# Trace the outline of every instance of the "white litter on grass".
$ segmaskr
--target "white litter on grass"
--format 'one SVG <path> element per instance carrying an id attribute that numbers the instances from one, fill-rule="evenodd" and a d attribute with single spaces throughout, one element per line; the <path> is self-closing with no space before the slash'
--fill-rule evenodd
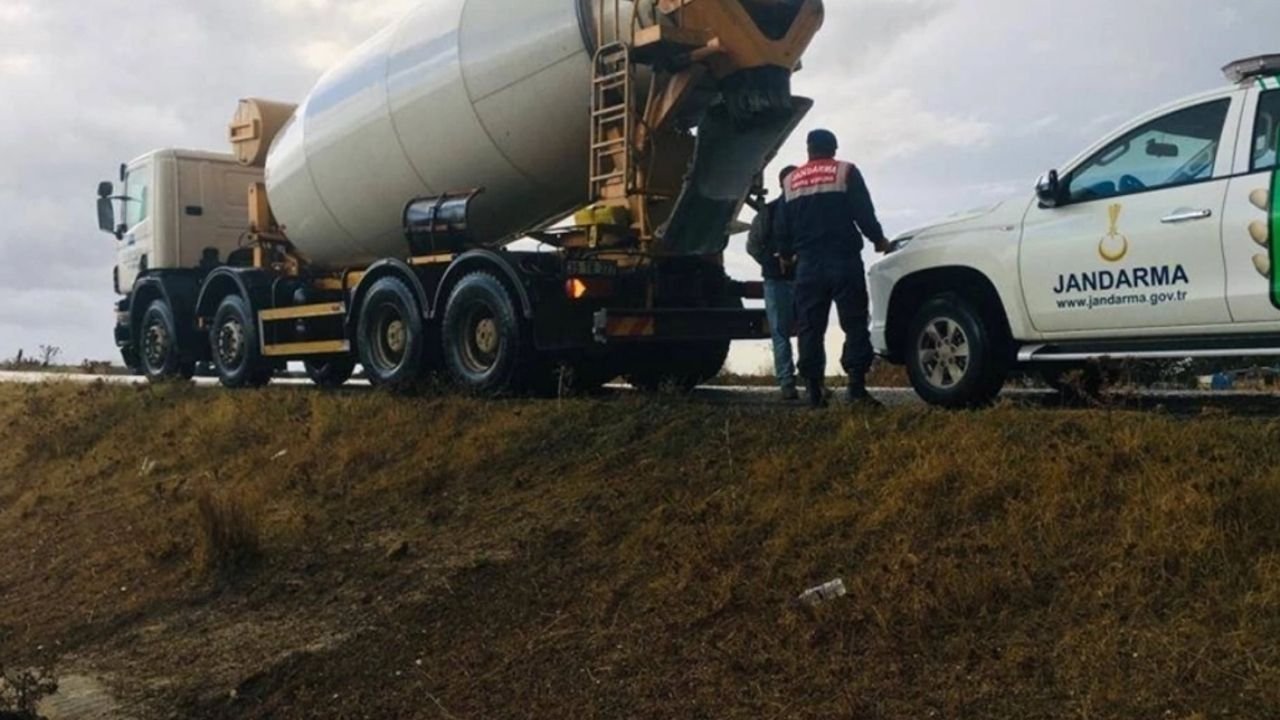
<path id="1" fill-rule="evenodd" d="M 801 604 L 813 607 L 839 599 L 848 595 L 847 587 L 843 579 L 837 579 L 807 590 L 799 596 L 797 600 Z"/>

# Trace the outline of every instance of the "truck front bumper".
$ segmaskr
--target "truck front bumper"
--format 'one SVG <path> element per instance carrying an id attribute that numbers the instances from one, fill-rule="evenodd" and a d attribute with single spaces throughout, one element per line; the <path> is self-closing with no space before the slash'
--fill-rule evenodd
<path id="1" fill-rule="evenodd" d="M 596 342 L 602 344 L 657 342 L 683 342 L 741 340 L 763 340 L 771 337 L 771 330 L 764 310 L 720 309 L 697 309 L 645 310 L 603 309 L 594 315 L 593 334 Z"/>

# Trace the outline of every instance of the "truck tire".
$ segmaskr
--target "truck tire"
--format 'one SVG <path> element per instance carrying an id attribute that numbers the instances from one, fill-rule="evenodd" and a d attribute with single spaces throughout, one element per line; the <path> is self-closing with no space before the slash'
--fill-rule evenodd
<path id="1" fill-rule="evenodd" d="M 718 341 L 699 343 L 663 344 L 637 349 L 625 378 L 633 388 L 646 393 L 655 393 L 666 391 L 689 393 L 704 383 L 716 377 L 724 367 L 730 351 L 731 341 Z"/>
<path id="2" fill-rule="evenodd" d="M 307 376 L 315 385 L 323 389 L 339 389 L 348 383 L 354 374 L 356 362 L 354 358 L 349 356 L 332 356 L 324 358 L 317 358 L 305 361 L 304 365 Z"/>
<path id="3" fill-rule="evenodd" d="M 464 391 L 483 396 L 496 396 L 526 391 L 536 357 L 527 325 L 522 321 L 509 291 L 497 277 L 485 272 L 477 272 L 464 277 L 452 291 L 445 311 L 442 332 L 444 362 L 451 378 Z"/>
<path id="4" fill-rule="evenodd" d="M 908 332 L 906 354 L 908 370 L 913 387 L 923 400 L 933 405 L 953 409 L 975 408 L 987 405 L 999 394 L 1007 377 L 1007 368 L 993 323 L 967 299 L 953 294 L 945 294 L 926 302 L 915 315 Z"/>
<path id="5" fill-rule="evenodd" d="M 386 277 L 377 281 L 368 293 L 360 310 L 357 335 L 360 359 L 370 383 L 375 387 L 399 394 L 413 392 L 418 386 L 423 373 L 426 340 L 422 309 L 413 291 L 401 280 L 395 277 Z"/>
<path id="6" fill-rule="evenodd" d="M 231 295 L 223 300 L 216 311 L 210 329 L 210 347 L 214 368 L 222 385 L 230 389 L 258 388 L 268 384 L 274 373 L 274 366 L 263 358 L 257 324 L 253 312 L 245 299 L 238 295 Z"/>
<path id="7" fill-rule="evenodd" d="M 194 376 L 195 362 L 184 359 L 180 348 L 176 320 L 171 306 L 163 299 L 156 299 L 148 306 L 141 319 L 138 336 L 138 358 L 142 372 L 151 382 L 162 382 L 180 379 L 189 380 Z"/>
<path id="8" fill-rule="evenodd" d="M 635 389 L 648 393 L 654 393 L 667 389 L 685 393 L 691 392 L 704 383 L 717 377 L 724 368 L 731 350 L 732 342 L 727 340 L 647 346 L 629 354 L 633 357 L 625 379 Z M 714 306 L 725 309 L 742 309 L 744 305 L 740 297 L 722 297 Z"/>

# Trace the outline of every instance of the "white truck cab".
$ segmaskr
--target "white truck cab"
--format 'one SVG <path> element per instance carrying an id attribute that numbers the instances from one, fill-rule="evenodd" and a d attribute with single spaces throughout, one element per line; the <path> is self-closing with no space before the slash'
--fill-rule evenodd
<path id="1" fill-rule="evenodd" d="M 1014 367 L 1057 369 L 1098 358 L 1169 358 L 1280 355 L 1280 290 L 1275 277 L 1275 175 L 1280 124 L 1280 56 L 1266 56 L 1232 64 L 1225 69 L 1234 86 L 1186 99 L 1135 119 L 1063 166 L 1046 174 L 1028 196 L 966 213 L 897 237 L 890 255 L 872 268 L 873 340 L 879 354 L 908 367 L 915 388 L 926 401 L 951 408 L 990 402 Z"/>
<path id="2" fill-rule="evenodd" d="M 139 291 L 139 279 L 152 271 L 191 273 L 194 280 L 201 267 L 214 267 L 240 248 L 245 230 L 250 185 L 262 181 L 262 170 L 240 166 L 233 155 L 175 149 L 151 152 L 121 166 L 118 189 L 113 182 L 101 182 L 98 192 L 99 228 L 117 238 L 117 259 L 113 275 L 115 291 L 124 298 L 119 310 L 147 313 L 149 308 L 127 301 Z M 155 312 L 142 327 L 144 332 L 163 333 L 172 338 L 179 331 L 169 302 L 166 312 Z M 118 321 L 115 340 L 122 349 L 132 346 L 129 316 Z M 126 353 L 124 359 L 136 368 L 137 359 Z M 155 301 L 163 300 L 161 288 L 157 285 Z"/>

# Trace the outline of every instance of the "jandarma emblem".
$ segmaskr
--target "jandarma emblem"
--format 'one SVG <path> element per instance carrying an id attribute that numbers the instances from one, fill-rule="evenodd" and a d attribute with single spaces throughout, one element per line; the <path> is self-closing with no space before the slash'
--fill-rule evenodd
<path id="1" fill-rule="evenodd" d="M 1130 244 L 1128 238 L 1119 231 L 1119 220 L 1124 207 L 1119 204 L 1114 204 L 1109 207 L 1110 224 L 1108 234 L 1103 237 L 1099 245 L 1099 253 L 1102 259 L 1108 262 L 1114 263 L 1122 261 L 1128 255 Z"/>

